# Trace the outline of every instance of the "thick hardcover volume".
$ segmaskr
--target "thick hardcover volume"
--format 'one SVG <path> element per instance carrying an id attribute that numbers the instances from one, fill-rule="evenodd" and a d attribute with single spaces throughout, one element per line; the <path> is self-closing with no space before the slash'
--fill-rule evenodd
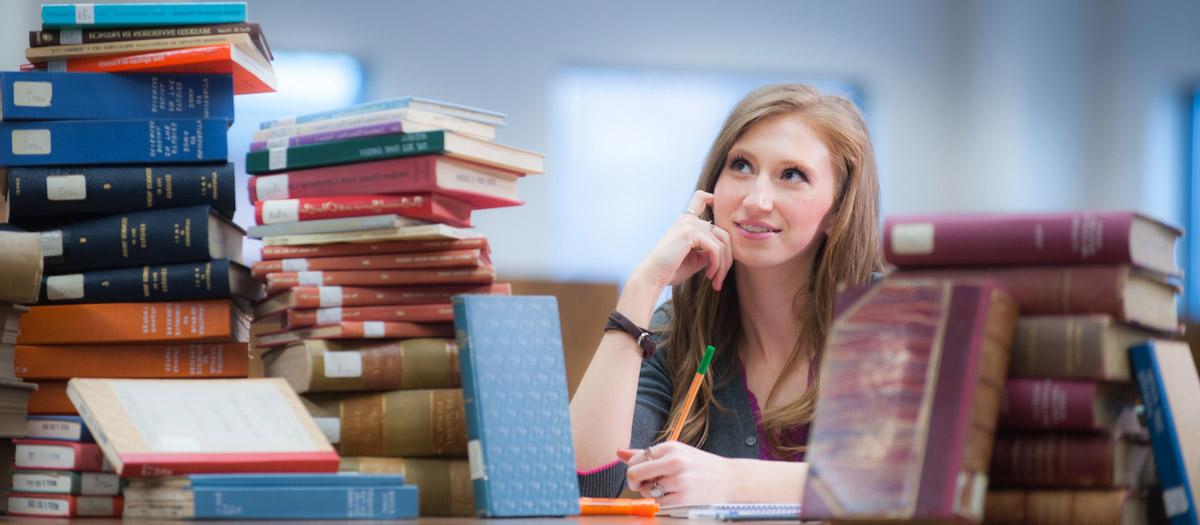
<path id="1" fill-rule="evenodd" d="M 1148 445 L 1118 438 L 1110 434 L 1066 433 L 1029 433 L 1025 434 L 1001 434 L 997 436 L 990 469 L 991 485 L 995 487 L 1049 487 L 1106 488 L 1114 487 L 1145 488 L 1154 483 L 1152 474 L 1147 471 L 1150 449 Z"/>
<path id="2" fill-rule="evenodd" d="M 162 345 L 126 345 L 46 346 L 16 345 L 14 368 L 18 377 L 39 380 L 65 380 L 76 377 L 147 378 L 194 378 L 243 377 L 247 376 L 248 358 L 247 346 L 245 343 Z"/>
<path id="3" fill-rule="evenodd" d="M 420 512 L 422 516 L 443 517 L 469 517 L 474 515 L 472 482 L 468 460 L 464 458 L 401 458 L 379 457 L 342 457 L 339 470 L 344 472 L 375 473 L 395 473 L 404 475 L 407 482 L 419 487 Z"/>
<path id="4" fill-rule="evenodd" d="M 44 278 L 39 304 L 61 304 L 99 302 L 180 301 L 242 297 L 251 300 L 262 298 L 261 285 L 252 279 L 248 269 L 225 258 L 212 261 L 89 271 L 82 273 L 52 275 Z"/>
<path id="5" fill-rule="evenodd" d="M 41 6 L 42 29 L 119 26 L 153 26 L 195 24 L 241 23 L 246 21 L 246 2 L 185 2 L 181 3 L 85 4 L 49 4 Z"/>
<path id="6" fill-rule="evenodd" d="M 270 92 L 275 91 L 277 80 L 269 62 L 254 48 L 246 50 L 234 44 L 215 45 L 158 51 L 119 54 L 115 55 L 54 60 L 41 65 L 24 65 L 21 70 L 47 70 L 57 72 L 160 73 L 215 74 L 232 75 L 234 95 Z"/>
<path id="7" fill-rule="evenodd" d="M 0 72 L 0 120 L 103 120 L 172 118 L 234 120 L 233 85 L 228 75 L 183 75 L 171 74 L 119 75 L 103 73 L 32 72 Z"/>
<path id="8" fill-rule="evenodd" d="M 314 271 L 267 273 L 267 293 L 271 294 L 299 286 L 391 286 L 491 284 L 495 279 L 495 267 L 488 266 L 468 269 L 373 270 L 349 271 Z"/>
<path id="9" fill-rule="evenodd" d="M 806 519 L 921 520 L 936 522 L 978 523 L 982 518 L 988 468 L 1008 357 L 1018 313 L 1012 298 L 992 285 L 955 284 L 947 281 L 884 281 L 872 287 L 845 291 L 822 359 L 820 395 L 808 445 L 810 472 L 804 496 L 803 514 Z"/>
<path id="10" fill-rule="evenodd" d="M 984 525 L 1139 525 L 1161 522 L 1161 509 L 1126 489 L 1094 490 L 1013 490 L 988 491 Z"/>
<path id="11" fill-rule="evenodd" d="M 13 442 L 16 446 L 16 454 L 13 466 L 20 469 L 91 471 L 102 471 L 104 466 L 104 459 L 100 449 L 96 443 L 85 443 L 54 440 L 14 439 Z"/>
<path id="12" fill-rule="evenodd" d="M 227 159 L 226 134 L 229 123 L 227 119 L 176 119 L 165 118 L 145 120 L 83 120 L 8 122 L 0 123 L 0 164 L 9 166 L 150 163 L 204 163 L 223 162 Z"/>
<path id="13" fill-rule="evenodd" d="M 55 274 L 90 270 L 201 261 L 220 258 L 241 261 L 241 231 L 229 221 L 218 215 L 208 206 L 191 207 L 131 212 L 80 221 L 41 231 L 46 274 Z"/>
<path id="14" fill-rule="evenodd" d="M 143 303 L 97 303 L 32 307 L 21 319 L 21 332 L 17 339 L 17 344 L 34 345 L 129 343 L 158 343 L 245 342 L 248 338 L 248 328 L 245 316 L 232 300 L 205 300 Z"/>
<path id="15" fill-rule="evenodd" d="M 182 497 L 190 493 L 190 506 L 179 499 L 156 496 L 156 490 L 125 489 L 127 502 L 123 516 L 135 518 L 180 519 L 280 519 L 297 520 L 320 519 L 395 519 L 414 518 L 419 515 L 418 500 L 418 487 L 413 485 L 389 485 L 385 486 L 196 486 L 186 490 L 171 492 Z"/>
<path id="16" fill-rule="evenodd" d="M 1008 380 L 1005 386 L 999 421 L 1000 427 L 1006 429 L 1127 432 L 1138 433 L 1139 425 L 1136 417 L 1137 391 L 1132 386 L 1082 381 L 1021 378 L 1013 378 Z"/>
<path id="17" fill-rule="evenodd" d="M 504 296 L 465 295 L 454 298 L 457 337 L 462 361 L 463 391 L 476 513 L 483 517 L 561 516 L 578 514 L 578 479 L 573 467 L 574 453 L 568 410 L 568 396 L 557 302 L 553 296 Z"/>
<path id="18" fill-rule="evenodd" d="M 517 180 L 521 174 L 487 167 L 479 164 L 454 160 L 435 155 L 420 156 L 309 169 L 273 175 L 251 177 L 250 184 L 250 200 L 281 199 L 361 194 L 386 194 L 428 192 L 443 193 L 461 199 L 477 209 L 519 205 L 521 201 L 517 198 Z"/>
<path id="19" fill-rule="evenodd" d="M 254 315 L 259 318 L 289 309 L 305 309 L 350 306 L 436 304 L 449 303 L 454 295 L 465 294 L 479 294 L 512 295 L 512 288 L 510 283 L 499 283 L 490 285 L 386 287 L 300 286 L 272 296 L 255 306 Z"/>
<path id="20" fill-rule="evenodd" d="M 378 321 L 401 322 L 453 322 L 453 309 L 448 303 L 440 305 L 409 305 L 350 307 L 337 307 L 308 310 L 289 309 L 286 314 L 286 326 L 291 329 L 337 324 L 346 321 Z"/>
<path id="21" fill-rule="evenodd" d="M 1135 212 L 1106 211 L 1045 214 L 934 215 L 889 217 L 884 228 L 885 255 L 888 262 L 900 267 L 1102 264 L 1130 264 L 1142 266 L 1164 273 L 1177 274 L 1178 268 L 1174 260 L 1175 243 L 1183 231 Z"/>
<path id="22" fill-rule="evenodd" d="M 292 258 L 348 256 L 353 255 L 368 255 L 460 250 L 465 249 L 480 249 L 486 254 L 490 251 L 486 237 L 468 239 L 420 241 L 377 242 L 298 246 L 264 246 L 262 250 L 262 260 L 274 260 Z"/>
<path id="23" fill-rule="evenodd" d="M 340 343 L 331 341 L 307 340 L 263 356 L 266 376 L 285 378 L 297 393 L 321 392 L 380 391 L 419 389 L 457 388 L 461 386 L 459 356 L 456 343 L 451 339 L 419 338 L 368 345 L 357 342 Z"/>
<path id="24" fill-rule="evenodd" d="M 236 207 L 233 164 L 205 165 L 148 165 L 144 166 L 18 167 L 10 168 L 7 175 L 10 222 L 19 224 L 25 221 L 41 220 L 66 215 L 98 215 L 166 208 L 209 205 L 227 218 L 232 218 Z"/>
<path id="25" fill-rule="evenodd" d="M 364 321 L 360 322 L 346 321 L 337 324 L 270 334 L 257 335 L 253 340 L 255 347 L 270 347 L 293 343 L 308 339 L 380 339 L 444 337 L 453 336 L 454 329 L 452 323 L 427 323 Z"/>
<path id="26" fill-rule="evenodd" d="M 445 131 L 436 131 L 367 137 L 287 148 L 276 148 L 266 151 L 248 152 L 246 160 L 246 172 L 253 174 L 258 174 L 393 158 L 432 154 L 442 154 L 511 171 L 530 174 L 543 172 L 543 158 L 535 153 Z"/>
<path id="27" fill-rule="evenodd" d="M 397 119 L 392 121 L 379 121 L 383 123 L 366 124 L 354 126 L 330 128 L 330 130 L 303 134 L 294 134 L 268 140 L 256 140 L 250 143 L 249 151 L 262 151 L 274 147 L 290 147 L 358 138 L 399 133 L 406 131 L 424 131 L 426 129 L 415 130 L 410 126 L 406 129 L 405 123 Z"/>
<path id="28" fill-rule="evenodd" d="M 1171 341 L 1153 340 L 1130 349 L 1130 357 L 1148 419 L 1152 447 L 1158 476 L 1163 489 L 1163 502 L 1172 525 L 1194 524 L 1200 522 L 1200 512 L 1197 508 L 1197 498 L 1200 493 L 1200 380 L 1197 376 L 1195 363 L 1186 343 Z"/>
<path id="29" fill-rule="evenodd" d="M 157 27 L 137 27 L 103 28 L 29 31 L 30 47 L 39 47 L 63 45 L 88 44 L 196 36 L 245 33 L 250 35 L 259 51 L 269 58 L 274 58 L 259 24 L 255 23 L 236 23 L 228 24 L 184 25 Z"/>
<path id="30" fill-rule="evenodd" d="M 397 109 L 411 108 L 445 114 L 498 126 L 504 125 L 506 116 L 505 114 L 489 110 L 425 98 L 408 96 L 371 102 L 330 110 L 260 122 L 260 129 L 267 129 L 333 119 Z"/>
<path id="31" fill-rule="evenodd" d="M 95 442 L 91 434 L 78 416 L 36 415 L 28 415 L 27 420 L 27 433 L 26 437 L 32 439 L 61 440 L 88 443 Z M 42 492 L 37 489 L 33 492 Z"/>
<path id="32" fill-rule="evenodd" d="M 123 498 L 119 496 L 83 496 L 58 494 L 9 493 L 8 498 L 8 514 L 16 516 L 59 517 L 122 517 Z"/>
<path id="33" fill-rule="evenodd" d="M 312 409 L 316 417 L 338 417 L 340 426 L 339 452 L 344 455 L 385 456 L 464 456 L 467 452 L 465 420 L 463 412 L 463 394 L 461 389 L 426 389 L 420 390 L 403 390 L 371 394 L 329 395 L 306 395 L 315 405 Z"/>
<path id="34" fill-rule="evenodd" d="M 27 60 L 34 65 L 54 60 L 104 57 L 121 54 L 161 51 L 227 44 L 237 46 L 248 54 L 261 54 L 248 34 L 229 33 L 216 35 L 200 35 L 172 38 L 151 39 L 92 44 L 80 44 L 33 48 L 27 48 L 25 55 Z M 259 62 L 267 63 L 265 56 Z"/>
<path id="35" fill-rule="evenodd" d="M 1153 337 L 1153 333 L 1117 323 L 1110 315 L 1082 315 L 1078 316 L 1025 316 L 1019 321 L 1010 364 L 1010 376 L 1066 378 L 1129 383 L 1133 381 L 1128 362 L 1127 348 Z"/>
<path id="36" fill-rule="evenodd" d="M 32 493 L 42 494 L 46 493 L 83 495 L 88 496 L 114 496 L 119 495 L 123 484 L 115 474 L 102 472 L 44 471 L 18 471 L 13 473 L 13 492 Z"/>
<path id="37" fill-rule="evenodd" d="M 297 258 L 258 261 L 252 265 L 252 274 L 256 277 L 264 277 L 268 274 L 289 271 L 316 271 L 373 269 L 396 270 L 439 268 L 466 268 L 483 266 L 491 263 L 487 255 L 479 249 L 432 252 L 356 256 Z"/>
<path id="38" fill-rule="evenodd" d="M 393 214 L 425 221 L 442 223 L 457 227 L 470 227 L 471 206 L 462 201 L 436 194 L 411 194 L 407 195 L 360 195 L 255 201 L 255 218 L 258 224 L 273 224 L 289 222 Z"/>

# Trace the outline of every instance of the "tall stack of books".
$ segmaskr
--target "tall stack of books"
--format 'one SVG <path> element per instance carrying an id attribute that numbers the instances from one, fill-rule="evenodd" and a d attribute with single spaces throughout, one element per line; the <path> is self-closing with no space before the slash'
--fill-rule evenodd
<path id="1" fill-rule="evenodd" d="M 472 515 L 472 501 L 458 353 L 455 341 L 451 297 L 458 294 L 512 294 L 508 283 L 496 283 L 486 238 L 469 228 L 474 210 L 520 205 L 516 185 L 523 176 L 542 172 L 542 156 L 492 142 L 496 127 L 505 123 L 503 114 L 444 102 L 408 97 L 263 123 L 246 159 L 258 224 L 248 235 L 263 239 L 262 261 L 253 265 L 253 274 L 267 284 L 268 298 L 256 305 L 252 334 L 253 354 L 261 355 L 266 375 L 286 378 L 305 397 L 344 457 L 343 469 L 364 472 L 401 472 L 420 489 L 422 515 Z"/>
<path id="2" fill-rule="evenodd" d="M 1176 311 L 1179 270 L 1174 261 L 1175 245 L 1182 232 L 1161 222 L 1133 212 L 1082 212 L 1049 214 L 892 217 L 886 222 L 884 242 L 887 259 L 906 277 L 935 277 L 969 281 L 990 279 L 1009 291 L 1021 306 L 991 464 L 985 523 L 1113 523 L 1142 523 L 1162 513 L 1158 498 L 1146 496 L 1156 483 L 1147 432 L 1137 416 L 1139 396 L 1130 367 L 1129 348 L 1154 338 L 1171 338 L 1181 333 Z"/>
<path id="3" fill-rule="evenodd" d="M 264 292 L 241 261 L 244 232 L 230 221 L 235 209 L 233 166 L 227 160 L 226 132 L 234 117 L 234 94 L 248 91 L 237 70 L 180 67 L 144 54 L 149 50 L 162 54 L 200 49 L 192 37 L 150 38 L 147 34 L 217 31 L 221 38 L 250 39 L 244 4 L 82 4 L 42 6 L 43 27 L 27 54 L 35 66 L 28 71 L 1 73 L 0 164 L 6 167 L 8 221 L 39 233 L 45 270 L 38 301 L 23 318 L 15 352 L 15 374 L 40 386 L 28 402 L 29 413 L 38 416 L 78 414 L 67 394 L 67 380 L 79 377 L 152 378 L 243 377 L 247 376 L 249 311 Z M 9 496 L 10 512 L 41 516 L 120 515 L 120 496 L 88 494 L 82 484 L 70 486 L 67 493 L 53 494 L 46 480 L 22 486 L 26 493 Z M 39 444 L 26 446 L 26 463 L 50 468 L 64 445 Z M 98 470 L 97 464 L 63 465 L 58 479 L 82 483 L 71 469 Z M 134 69 L 83 68 L 74 64 L 101 64 L 124 60 L 140 65 Z M 53 433 L 66 424 L 38 417 L 30 428 Z M 94 448 L 80 438 L 69 447 Z M 145 72 L 133 74 L 70 71 L 128 71 Z M 77 418 L 66 418 L 75 428 L 83 425 Z M 208 46 L 234 49 L 236 43 Z M 237 26 L 246 31 L 215 29 Z"/>
<path id="4" fill-rule="evenodd" d="M 12 464 L 15 456 L 15 446 L 11 438 L 25 437 L 27 430 L 26 419 L 28 398 L 35 386 L 16 377 L 14 369 L 14 347 L 19 331 L 20 316 L 26 311 L 25 307 L 14 303 L 35 303 L 41 283 L 42 267 L 41 243 L 38 234 L 17 231 L 12 227 L 0 223 L 0 245 L 3 249 L 0 253 L 0 513 L 6 509 L 7 501 L 6 495 L 11 485 L 11 471 L 7 467 Z"/>

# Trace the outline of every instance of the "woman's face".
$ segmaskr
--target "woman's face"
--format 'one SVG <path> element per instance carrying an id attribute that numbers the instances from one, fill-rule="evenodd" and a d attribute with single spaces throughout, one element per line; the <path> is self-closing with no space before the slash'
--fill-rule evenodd
<path id="1" fill-rule="evenodd" d="M 797 263 L 816 249 L 827 227 L 825 218 L 833 203 L 836 182 L 828 149 L 812 127 L 808 125 L 799 113 L 789 113 L 760 121 L 748 129 L 731 148 L 715 186 L 713 208 L 715 225 L 731 233 L 734 260 L 750 268 L 762 268 Z"/>

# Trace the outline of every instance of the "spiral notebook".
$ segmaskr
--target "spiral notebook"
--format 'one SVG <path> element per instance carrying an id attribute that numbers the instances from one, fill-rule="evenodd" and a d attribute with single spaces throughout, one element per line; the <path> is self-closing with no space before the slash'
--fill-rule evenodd
<path id="1" fill-rule="evenodd" d="M 796 503 L 723 503 L 703 505 L 677 505 L 663 507 L 655 516 L 667 516 L 675 518 L 693 518 L 739 520 L 770 519 L 799 519 L 802 504 Z"/>

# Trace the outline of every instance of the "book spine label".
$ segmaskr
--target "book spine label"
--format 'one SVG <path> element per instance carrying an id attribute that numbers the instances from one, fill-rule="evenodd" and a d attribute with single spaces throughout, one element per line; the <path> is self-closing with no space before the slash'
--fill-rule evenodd
<path id="1" fill-rule="evenodd" d="M 280 246 L 263 246 L 262 255 L 264 260 L 306 257 L 322 257 L 398 253 L 410 253 L 464 249 L 480 249 L 486 254 L 489 247 L 485 238 L 471 239 L 424 241 L 349 243 L 318 245 Z"/>
<path id="2" fill-rule="evenodd" d="M 1158 478 L 1163 490 L 1162 496 L 1167 515 L 1172 525 L 1194 524 L 1200 522 L 1200 512 L 1197 508 L 1197 495 L 1191 491 L 1197 482 L 1189 477 L 1197 473 L 1186 471 L 1185 449 L 1176 428 L 1174 411 L 1195 409 L 1186 407 L 1172 407 L 1172 399 L 1168 398 L 1163 376 L 1155 349 L 1156 344 L 1152 341 L 1132 348 L 1129 353 L 1132 367 L 1146 412 L 1154 460 Z"/>
<path id="3" fill-rule="evenodd" d="M 445 132 L 423 132 L 417 133 L 370 137 L 288 148 L 277 148 L 266 151 L 248 152 L 246 160 L 246 171 L 253 174 L 268 173 L 280 171 L 359 162 L 382 159 L 440 153 L 444 152 Z"/>
<path id="4" fill-rule="evenodd" d="M 230 121 L 234 119 L 233 85 L 230 75 L 182 75 L 176 74 L 116 75 L 100 73 L 0 72 L 0 114 L 5 121 L 22 120 L 59 120 L 188 119 L 219 119 Z"/>
<path id="5" fill-rule="evenodd" d="M 228 298 L 234 296 L 230 281 L 230 262 L 226 259 L 205 262 L 125 268 L 48 276 L 44 278 L 39 304 L 63 304 L 91 302 L 177 301 Z"/>
<path id="6" fill-rule="evenodd" d="M 458 227 L 470 227 L 471 207 L 462 202 L 440 196 L 428 194 L 406 195 L 360 195 L 259 201 L 255 203 L 256 221 L 260 224 L 272 224 L 290 222 L 394 214 L 425 221 L 443 223 Z"/>
<path id="7" fill-rule="evenodd" d="M 415 485 L 379 487 L 344 487 L 228 488 L 198 487 L 193 489 L 195 500 L 195 519 L 237 518 L 242 519 L 393 519 L 414 518 L 418 516 L 418 491 Z"/>
<path id="8" fill-rule="evenodd" d="M 156 119 L 152 120 L 115 120 L 93 121 L 79 120 L 57 121 L 11 122 L 0 123 L 0 164 L 12 166 L 47 165 L 150 163 L 182 163 L 223 162 L 227 159 L 226 134 L 229 121 L 225 119 Z"/>
<path id="9" fill-rule="evenodd" d="M 394 270 L 439 268 L 463 268 L 478 267 L 484 263 L 481 252 L 477 250 L 456 250 L 450 251 L 421 253 L 335 257 L 294 258 L 278 260 L 267 260 L 254 263 L 251 271 L 254 277 L 265 278 L 265 274 L 289 271 L 319 271 L 369 269 Z"/>
<path id="10" fill-rule="evenodd" d="M 42 345 L 47 344 L 72 344 L 182 342 L 230 342 L 247 337 L 239 326 L 232 300 L 206 300 L 141 303 L 95 303 L 33 307 L 21 318 L 21 332 L 17 340 L 18 344 Z"/>
<path id="11" fill-rule="evenodd" d="M 343 140 L 399 133 L 403 131 L 403 125 L 399 122 L 387 122 L 383 123 L 364 125 L 305 134 L 288 136 L 252 142 L 249 151 L 263 151 L 271 148 L 292 147 Z"/>
<path id="12" fill-rule="evenodd" d="M 267 274 L 267 292 L 273 293 L 299 286 L 387 286 L 420 285 L 483 284 L 491 284 L 496 277 L 492 266 L 473 269 L 398 270 L 336 271 L 285 272 Z"/>
<path id="13" fill-rule="evenodd" d="M 1006 429 L 1087 430 L 1102 430 L 1095 416 L 1095 406 L 1097 402 L 1097 388 L 1094 383 L 1037 379 L 1009 379 L 1005 387 L 1005 396 L 1000 418 L 1000 427 Z"/>
<path id="14" fill-rule="evenodd" d="M 994 486 L 1060 487 L 1100 488 L 1115 486 L 1116 440 L 1107 435 L 1069 434 L 1033 434 L 1029 435 L 1003 435 L 998 437 L 992 459 L 991 482 Z"/>
<path id="15" fill-rule="evenodd" d="M 210 258 L 209 238 L 217 233 L 209 231 L 210 208 L 206 206 L 194 206 L 186 208 L 131 212 L 78 222 L 55 229 L 42 232 L 46 272 L 52 274 L 78 271 L 206 260 Z"/>
<path id="16" fill-rule="evenodd" d="M 190 378 L 247 377 L 248 353 L 246 343 L 227 343 L 221 344 L 163 345 L 137 345 L 39 346 L 16 345 L 14 367 L 17 377 L 42 380 L 51 379 L 65 380 L 75 377 L 146 378 Z"/>
<path id="17" fill-rule="evenodd" d="M 226 217 L 232 218 L 236 204 L 233 164 L 206 166 L 164 165 L 160 166 L 112 167 L 87 166 L 75 168 L 53 167 L 15 167 L 8 170 L 10 222 L 50 218 L 64 213 L 63 206 L 69 206 L 71 216 L 110 214 L 154 209 L 209 205 Z"/>
<path id="18" fill-rule="evenodd" d="M 242 2 L 194 3 L 162 4 L 141 3 L 137 4 L 50 4 L 41 6 L 42 24 L 44 29 L 88 27 L 86 26 L 155 26 L 168 25 L 242 23 L 246 21 L 246 4 Z"/>

